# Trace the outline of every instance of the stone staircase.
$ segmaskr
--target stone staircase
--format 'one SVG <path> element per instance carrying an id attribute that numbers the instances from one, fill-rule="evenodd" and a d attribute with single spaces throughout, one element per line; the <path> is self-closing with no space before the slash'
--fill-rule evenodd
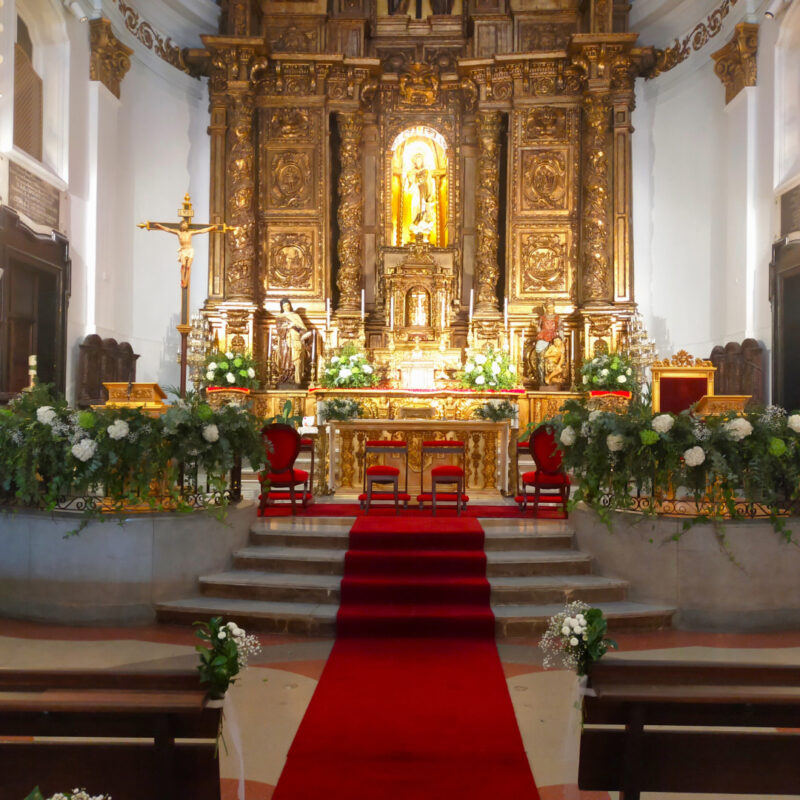
<path id="1" fill-rule="evenodd" d="M 335 635 L 341 580 L 352 520 L 348 518 L 277 517 L 257 519 L 252 526 L 249 546 L 234 553 L 231 571 L 200 577 L 200 596 L 158 604 L 157 611 L 159 621 L 186 623 L 216 615 L 235 620 L 246 628 L 262 631 L 321 636 Z M 487 574 L 491 587 L 491 602 L 498 638 L 537 635 L 545 629 L 548 618 L 562 609 L 565 601 L 582 600 L 602 608 L 612 630 L 630 629 L 651 630 L 670 626 L 674 609 L 627 601 L 627 582 L 592 574 L 592 556 L 574 549 L 574 535 L 568 521 L 525 519 L 481 519 L 486 535 Z"/>

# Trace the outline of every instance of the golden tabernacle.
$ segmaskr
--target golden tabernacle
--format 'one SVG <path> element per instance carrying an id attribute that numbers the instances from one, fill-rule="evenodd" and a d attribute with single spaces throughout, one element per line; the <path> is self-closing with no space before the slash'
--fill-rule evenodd
<path id="1" fill-rule="evenodd" d="M 103 386 L 108 391 L 108 399 L 105 405 L 110 407 L 131 408 L 139 408 L 154 416 L 158 416 L 167 410 L 167 406 L 164 402 L 167 396 L 157 383 L 104 382 Z"/>

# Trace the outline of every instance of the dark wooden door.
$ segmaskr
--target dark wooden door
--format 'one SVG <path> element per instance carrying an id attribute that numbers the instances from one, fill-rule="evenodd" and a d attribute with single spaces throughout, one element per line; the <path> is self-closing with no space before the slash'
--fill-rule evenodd
<path id="1" fill-rule="evenodd" d="M 28 360 L 30 355 L 36 355 L 39 381 L 53 384 L 64 392 L 66 348 L 65 335 L 70 266 L 67 241 L 59 235 L 41 236 L 28 229 L 13 211 L 4 207 L 0 209 L 0 330 L 0 402 L 6 401 L 28 385 Z"/>

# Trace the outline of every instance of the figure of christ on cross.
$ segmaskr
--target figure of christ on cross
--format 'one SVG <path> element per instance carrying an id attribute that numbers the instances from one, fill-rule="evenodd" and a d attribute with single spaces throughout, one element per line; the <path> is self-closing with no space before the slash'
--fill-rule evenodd
<path id="1" fill-rule="evenodd" d="M 224 223 L 207 225 L 192 224 L 190 221 L 194 213 L 189 194 L 186 193 L 178 215 L 181 219 L 179 223 L 145 221 L 137 226 L 146 230 L 160 230 L 177 236 L 179 244 L 178 259 L 180 266 L 181 306 L 181 322 L 177 327 L 181 337 L 181 376 L 180 380 L 181 396 L 185 395 L 186 369 L 186 338 L 190 329 L 189 320 L 189 289 L 192 263 L 194 256 L 194 249 L 192 245 L 192 236 L 215 232 L 226 233 L 237 229 Z"/>

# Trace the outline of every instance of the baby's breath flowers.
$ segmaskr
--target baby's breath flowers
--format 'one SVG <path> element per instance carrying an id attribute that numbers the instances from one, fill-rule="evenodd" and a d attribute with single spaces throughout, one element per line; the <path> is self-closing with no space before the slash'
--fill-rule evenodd
<path id="1" fill-rule="evenodd" d="M 248 659 L 260 652 L 261 647 L 257 637 L 248 634 L 234 622 L 224 623 L 221 617 L 215 617 L 207 622 L 195 622 L 196 634 L 205 644 L 195 646 L 200 656 L 199 672 L 201 684 L 208 685 L 209 696 L 213 699 L 221 699 L 230 685 L 235 681 L 240 671 L 248 665 Z"/>
<path id="2" fill-rule="evenodd" d="M 560 667 L 575 670 L 579 676 L 585 675 L 590 664 L 600 659 L 610 647 L 616 648 L 616 642 L 605 638 L 607 624 L 600 609 L 591 607 L 582 601 L 574 601 L 566 605 L 563 611 L 550 618 L 547 629 L 540 641 L 540 646 L 545 655 L 544 664 L 545 668 Z"/>

